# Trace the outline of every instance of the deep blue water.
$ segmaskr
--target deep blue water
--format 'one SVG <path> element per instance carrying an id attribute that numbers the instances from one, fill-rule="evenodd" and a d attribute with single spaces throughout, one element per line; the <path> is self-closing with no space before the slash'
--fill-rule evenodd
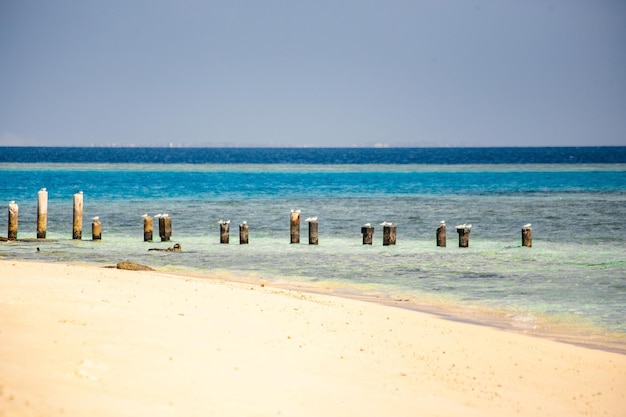
<path id="1" fill-rule="evenodd" d="M 69 148 L 47 147 L 0 147 L 0 162 L 63 163 L 98 163 L 195 164 L 400 164 L 554 164 L 626 163 L 626 147 L 554 147 L 534 148 L 530 147 L 496 148 Z"/>
<path id="2" fill-rule="evenodd" d="M 261 279 L 278 283 L 370 295 L 384 299 L 408 299 L 407 305 L 450 313 L 461 318 L 569 340 L 626 351 L 626 147 L 609 148 L 374 149 L 258 149 L 0 148 L 0 215 L 14 199 L 19 205 L 19 238 L 35 238 L 38 189 L 46 187 L 49 193 L 47 241 L 0 242 L 1 258 L 109 264 L 122 260 L 144 263 L 163 270 L 229 274 L 253 281 Z M 143 242 L 143 214 L 169 213 L 173 220 L 172 242 Z M 83 190 L 85 216 L 82 241 L 72 241 L 72 195 Z M 289 245 L 289 210 L 302 209 L 301 245 Z M 397 246 L 382 247 L 382 221 L 392 221 L 397 227 Z M 319 217 L 319 246 L 308 246 L 306 216 Z M 471 223 L 470 248 L 458 248 L 455 224 Z M 448 245 L 444 248 L 435 247 L 435 231 L 441 219 L 448 223 Z M 218 220 L 231 219 L 231 245 L 220 245 Z M 98 215 L 103 222 L 103 241 L 91 242 L 90 218 Z M 360 227 L 371 222 L 376 228 L 373 246 L 361 245 Z M 237 225 L 246 219 L 250 228 L 250 245 L 238 245 Z M 521 225 L 532 222 L 533 248 L 521 247 Z M 181 253 L 148 252 L 149 247 L 165 248 L 175 242 L 184 246 Z M 0 223 L 0 236 L 5 236 L 7 223 Z"/>

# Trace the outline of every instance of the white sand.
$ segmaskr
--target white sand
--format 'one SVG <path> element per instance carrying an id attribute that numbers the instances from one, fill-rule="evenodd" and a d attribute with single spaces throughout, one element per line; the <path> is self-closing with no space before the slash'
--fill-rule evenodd
<path id="1" fill-rule="evenodd" d="M 626 404 L 626 355 L 588 349 L 494 329 L 444 320 L 418 312 L 365 302 L 265 287 L 156 273 L 0 260 L 0 416 L 349 416 L 578 416 L 625 416 Z"/>

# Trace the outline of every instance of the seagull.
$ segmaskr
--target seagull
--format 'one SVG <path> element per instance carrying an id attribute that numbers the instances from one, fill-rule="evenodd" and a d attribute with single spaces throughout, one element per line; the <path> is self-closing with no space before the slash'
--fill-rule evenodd
<path id="1" fill-rule="evenodd" d="M 246 225 L 247 223 L 247 222 L 245 219 L 242 223 L 242 225 Z"/>
<path id="2" fill-rule="evenodd" d="M 362 226 L 367 227 L 371 227 L 371 223 L 366 223 Z"/>
<path id="3" fill-rule="evenodd" d="M 441 220 L 443 221 L 440 221 L 440 225 L 445 225 L 445 220 Z"/>
<path id="4" fill-rule="evenodd" d="M 164 215 L 163 213 L 161 217 L 169 217 L 169 214 L 168 213 L 164 213 Z"/>
<path id="5" fill-rule="evenodd" d="M 296 210 L 292 209 L 291 212 L 292 213 L 301 213 L 301 210 Z"/>
<path id="6" fill-rule="evenodd" d="M 8 203 L 11 204 L 15 204 L 15 202 L 16 201 L 12 200 Z"/>
<path id="7" fill-rule="evenodd" d="M 458 225 L 457 224 L 456 229 L 463 229 L 467 227 L 467 225 L 465 224 L 460 224 L 462 225 Z"/>
<path id="8" fill-rule="evenodd" d="M 390 222 L 384 221 L 379 225 L 386 226 L 392 226 L 392 223 Z"/>
<path id="9" fill-rule="evenodd" d="M 41 190 L 39 190 L 45 192 L 46 190 L 46 188 L 41 188 Z"/>
<path id="10" fill-rule="evenodd" d="M 229 224 L 230 222 L 230 220 L 221 220 L 217 222 L 220 224 Z"/>
<path id="11" fill-rule="evenodd" d="M 145 214 L 143 214 L 142 217 L 145 217 L 143 218 L 148 217 L 148 214 L 147 213 Z"/>
<path id="12" fill-rule="evenodd" d="M 317 216 L 313 217 L 309 217 L 305 219 L 305 222 L 316 222 L 318 218 Z"/>
<path id="13" fill-rule="evenodd" d="M 531 223 L 526 223 L 528 224 L 523 225 L 523 228 L 531 228 Z"/>
<path id="14" fill-rule="evenodd" d="M 91 219 L 95 221 L 99 220 L 99 216 L 96 216 Z"/>
<path id="15" fill-rule="evenodd" d="M 160 214 L 156 214 L 154 217 L 154 218 L 158 218 L 163 217 L 163 215 L 159 213 Z"/>
<path id="16" fill-rule="evenodd" d="M 471 229 L 472 227 L 472 225 L 471 224 L 467 224 L 466 227 L 467 229 Z"/>

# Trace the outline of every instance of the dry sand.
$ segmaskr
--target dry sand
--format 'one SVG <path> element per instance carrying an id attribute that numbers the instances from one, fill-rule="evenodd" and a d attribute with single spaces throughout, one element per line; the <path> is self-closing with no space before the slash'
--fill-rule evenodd
<path id="1" fill-rule="evenodd" d="M 624 416 L 626 412 L 626 355 L 590 349 L 485 327 L 445 320 L 423 313 L 360 301 L 261 286 L 170 275 L 157 272 L 125 271 L 87 266 L 36 263 L 0 260 L 0 416 L 349 416 L 578 416 Z"/>

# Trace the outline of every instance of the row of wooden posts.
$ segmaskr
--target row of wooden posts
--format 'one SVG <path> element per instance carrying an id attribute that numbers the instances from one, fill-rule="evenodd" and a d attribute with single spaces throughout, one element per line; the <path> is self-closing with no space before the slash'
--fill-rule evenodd
<path id="1" fill-rule="evenodd" d="M 48 194 L 45 187 L 38 192 L 37 219 L 37 239 L 46 239 L 47 211 Z M 83 210 L 83 191 L 74 194 L 73 207 L 73 239 L 82 239 Z M 11 200 L 8 210 L 8 240 L 17 240 L 18 226 L 18 205 Z M 172 218 L 167 214 L 159 214 L 154 217 L 158 219 L 159 236 L 162 242 L 170 241 L 172 233 Z M 295 244 L 300 243 L 300 210 L 292 210 L 290 214 L 290 243 Z M 383 222 L 383 246 L 396 245 L 396 226 L 387 222 Z M 312 217 L 305 220 L 309 225 L 309 245 L 318 245 L 319 241 L 317 217 Z M 468 247 L 471 224 L 463 224 L 455 227 L 459 237 L 459 247 Z M 143 216 L 144 222 L 144 241 L 149 242 L 153 240 L 153 232 L 154 218 L 146 214 Z M 372 245 L 375 228 L 370 224 L 364 224 L 361 229 L 363 240 L 363 245 Z M 438 247 L 446 247 L 446 223 L 441 221 L 436 231 L 436 241 Z M 230 221 L 220 220 L 220 243 L 229 244 L 229 235 Z M 531 224 L 522 226 L 522 246 L 532 247 L 532 231 Z M 102 224 L 98 217 L 94 217 L 92 223 L 92 240 L 100 240 L 102 236 Z M 244 221 L 239 227 L 240 244 L 248 244 L 248 224 Z"/>

